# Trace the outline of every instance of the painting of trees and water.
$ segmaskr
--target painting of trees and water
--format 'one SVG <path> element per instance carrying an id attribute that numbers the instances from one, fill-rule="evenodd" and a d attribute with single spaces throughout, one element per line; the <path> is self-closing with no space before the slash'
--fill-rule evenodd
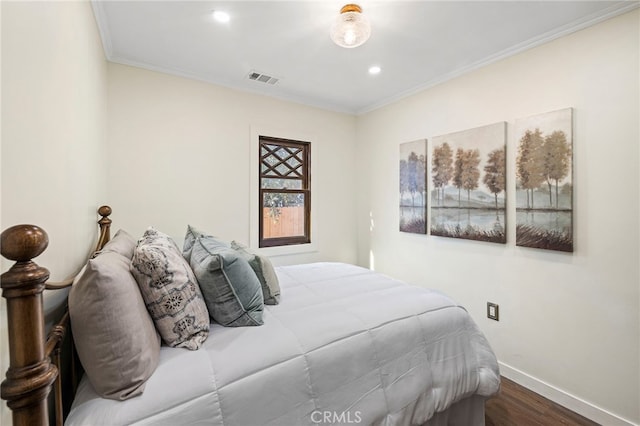
<path id="1" fill-rule="evenodd" d="M 431 173 L 431 235 L 500 243 L 506 243 L 505 221 L 506 155 L 506 123 L 502 122 L 473 129 L 432 138 Z"/>
<path id="2" fill-rule="evenodd" d="M 399 206 L 400 210 L 399 229 L 403 232 L 426 234 L 426 165 L 427 141 L 423 139 L 417 141 L 400 144 L 399 177 Z"/>
<path id="3" fill-rule="evenodd" d="M 517 152 L 516 165 L 516 245 L 520 246 L 572 252 L 573 248 L 572 207 L 572 109 L 569 108 L 521 119 L 516 121 Z"/>

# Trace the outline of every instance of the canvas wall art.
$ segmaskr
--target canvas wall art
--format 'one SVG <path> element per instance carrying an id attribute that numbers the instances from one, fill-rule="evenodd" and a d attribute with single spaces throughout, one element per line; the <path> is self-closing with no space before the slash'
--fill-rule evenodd
<path id="1" fill-rule="evenodd" d="M 431 235 L 500 243 L 506 243 L 505 221 L 506 185 L 506 122 L 494 124 L 432 138 L 431 149 L 431 208 Z"/>
<path id="2" fill-rule="evenodd" d="M 426 182 L 426 173 L 427 139 L 419 140 L 400 144 L 399 173 L 399 229 L 403 232 L 426 234 L 426 197 L 427 191 Z"/>
<path id="3" fill-rule="evenodd" d="M 568 108 L 517 120 L 515 126 L 517 145 L 516 172 L 516 245 L 519 246 L 573 252 L 572 200 L 573 189 L 572 174 L 572 108 Z"/>

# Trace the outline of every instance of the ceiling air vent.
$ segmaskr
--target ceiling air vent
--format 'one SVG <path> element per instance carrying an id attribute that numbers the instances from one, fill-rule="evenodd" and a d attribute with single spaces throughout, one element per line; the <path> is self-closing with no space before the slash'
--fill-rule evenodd
<path id="1" fill-rule="evenodd" d="M 252 71 L 248 74 L 248 78 L 251 80 L 269 84 L 273 85 L 277 83 L 279 79 L 265 74 L 254 71 Z"/>

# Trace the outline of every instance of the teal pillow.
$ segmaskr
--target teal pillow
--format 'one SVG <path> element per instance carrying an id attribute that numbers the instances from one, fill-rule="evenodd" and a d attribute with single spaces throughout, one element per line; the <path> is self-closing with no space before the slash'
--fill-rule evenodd
<path id="1" fill-rule="evenodd" d="M 190 225 L 188 225 L 182 252 L 184 258 L 188 261 L 189 263 L 193 246 L 197 238 L 206 237 L 211 240 L 211 244 L 216 243 L 214 244 L 218 245 L 225 247 L 230 247 L 230 244 L 227 242 L 218 238 L 205 233 Z"/>
<path id="2" fill-rule="evenodd" d="M 210 316 L 221 325 L 233 327 L 262 325 L 264 303 L 261 285 L 255 273 L 245 258 L 229 247 L 220 244 L 220 241 L 211 236 L 201 235 L 193 240 L 188 247 L 191 267 L 201 288 Z"/>
<path id="3" fill-rule="evenodd" d="M 230 246 L 245 258 L 256 274 L 261 284 L 265 304 L 270 305 L 275 305 L 279 304 L 280 298 L 280 290 L 279 281 L 274 268 L 269 258 L 253 253 L 245 246 L 235 241 L 232 241 Z"/>

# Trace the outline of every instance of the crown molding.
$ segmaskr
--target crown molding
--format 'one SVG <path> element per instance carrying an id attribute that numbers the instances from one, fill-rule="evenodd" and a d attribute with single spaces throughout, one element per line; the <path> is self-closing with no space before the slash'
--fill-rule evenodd
<path id="1" fill-rule="evenodd" d="M 640 1 L 629 1 L 621 4 L 617 3 L 606 9 L 577 20 L 536 37 L 532 38 L 481 60 L 459 68 L 442 76 L 378 102 L 360 110 L 356 111 L 356 115 L 362 115 L 380 108 L 386 106 L 435 86 L 491 64 L 571 34 L 631 11 L 640 7 Z"/>

